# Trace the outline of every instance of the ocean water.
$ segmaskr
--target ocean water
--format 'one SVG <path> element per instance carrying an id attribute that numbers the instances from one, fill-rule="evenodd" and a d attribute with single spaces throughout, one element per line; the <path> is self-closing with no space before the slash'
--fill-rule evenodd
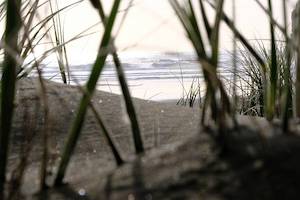
<path id="1" fill-rule="evenodd" d="M 190 88 L 192 84 L 195 88 L 200 86 L 201 95 L 204 95 L 205 87 L 199 63 L 198 63 L 195 55 L 191 53 L 159 53 L 155 54 L 120 54 L 120 59 L 123 65 L 127 80 L 132 96 L 143 99 L 156 101 L 167 100 L 174 100 L 182 98 Z M 108 57 L 105 67 L 98 82 L 97 89 L 114 93 L 121 94 L 120 88 L 112 58 Z M 90 74 L 92 64 L 78 65 L 70 65 L 70 83 L 75 85 L 78 84 L 85 84 Z M 47 79 L 58 82 L 62 82 L 57 63 L 51 63 L 43 67 L 43 76 Z M 223 76 L 230 76 L 228 73 L 229 69 L 226 69 L 226 65 L 222 65 L 220 72 Z M 225 63 L 228 56 L 222 54 L 220 63 Z"/>

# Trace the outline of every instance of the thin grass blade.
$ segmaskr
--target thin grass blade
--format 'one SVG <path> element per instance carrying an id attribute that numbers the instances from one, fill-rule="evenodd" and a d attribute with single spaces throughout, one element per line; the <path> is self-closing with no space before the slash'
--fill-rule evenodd
<path id="1" fill-rule="evenodd" d="M 270 25 L 271 45 L 271 49 L 270 78 L 270 87 L 267 86 L 267 98 L 266 103 L 267 101 L 266 110 L 266 116 L 268 120 L 272 120 L 274 117 L 275 108 L 276 100 L 277 85 L 278 75 L 278 71 L 277 67 L 278 65 L 277 60 L 276 43 L 275 34 L 275 30 L 272 21 L 273 16 L 272 5 L 272 1 L 268 0 L 269 11 L 270 21 Z"/>
<path id="2" fill-rule="evenodd" d="M 284 34 L 286 46 L 286 58 L 284 74 L 284 83 L 285 81 L 284 90 L 283 99 L 281 107 L 282 107 L 282 117 L 281 115 L 282 121 L 282 128 L 284 132 L 287 132 L 289 127 L 288 126 L 289 119 L 292 115 L 290 114 L 289 109 L 292 108 L 292 96 L 290 88 L 291 88 L 291 76 L 290 72 L 291 60 L 291 47 L 288 32 L 287 13 L 287 9 L 286 0 L 282 0 L 283 15 L 284 27 Z"/>
<path id="3" fill-rule="evenodd" d="M 84 120 L 87 109 L 92 95 L 94 91 L 99 77 L 103 69 L 107 55 L 108 55 L 110 47 L 111 35 L 112 30 L 117 14 L 120 3 L 120 0 L 115 0 L 112 7 L 102 39 L 98 55 L 92 69 L 92 71 L 86 86 L 86 90 L 88 94 L 84 94 L 82 98 L 74 121 L 70 130 L 69 135 L 64 148 L 61 161 L 60 163 L 55 181 L 55 185 L 61 185 L 69 162 L 79 137 Z"/>
<path id="4" fill-rule="evenodd" d="M 141 133 L 138 122 L 136 113 L 130 93 L 123 69 L 122 65 L 117 53 L 116 53 L 114 44 L 115 43 L 111 42 L 112 50 L 113 48 L 112 54 L 114 63 L 116 68 L 118 79 L 119 80 L 122 92 L 125 102 L 127 113 L 129 117 L 131 125 L 131 130 L 132 130 L 135 149 L 135 150 L 137 154 L 142 153 L 144 152 L 144 148 Z M 99 1 L 97 5 L 99 12 L 100 17 L 103 23 L 102 23 L 106 28 L 107 23 L 107 19 L 104 12 L 103 7 L 101 2 Z"/>
<path id="5" fill-rule="evenodd" d="M 220 24 L 222 17 L 223 10 L 224 0 L 218 0 L 218 3 L 216 9 L 216 13 L 215 22 L 212 31 L 211 36 L 211 40 L 210 40 L 212 48 L 212 63 L 216 66 L 218 65 L 219 45 L 219 38 Z"/>
<path id="6" fill-rule="evenodd" d="M 203 0 L 199 0 L 201 13 L 202 18 L 204 22 L 205 27 L 207 35 L 207 36 L 209 39 L 210 41 L 211 39 L 211 33 L 212 31 L 207 16 L 205 8 L 203 2 Z"/>

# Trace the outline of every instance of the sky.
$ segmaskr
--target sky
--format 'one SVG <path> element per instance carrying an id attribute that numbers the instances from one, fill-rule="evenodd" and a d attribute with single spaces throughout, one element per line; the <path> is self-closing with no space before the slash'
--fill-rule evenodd
<path id="1" fill-rule="evenodd" d="M 133 53 L 137 54 L 159 52 L 192 52 L 193 49 L 186 37 L 179 21 L 171 7 L 168 0 L 133 0 L 133 4 L 127 12 L 125 12 L 130 0 L 122 0 L 120 11 L 118 15 L 118 23 L 115 24 L 114 35 L 118 32 L 115 42 L 119 52 L 124 53 Z M 237 27 L 244 35 L 248 40 L 263 39 L 269 39 L 269 32 L 268 17 L 258 6 L 255 0 L 236 0 Z M 88 0 L 83 0 L 82 2 L 64 11 L 61 16 L 66 41 L 75 37 L 83 31 L 99 22 L 99 16 Z M 90 35 L 72 42 L 67 45 L 67 51 L 71 62 L 80 64 L 92 61 L 96 55 L 103 31 L 102 24 L 99 24 L 88 31 Z M 220 50 L 230 50 L 232 47 L 232 35 L 230 30 L 223 23 L 220 38 L 221 42 Z M 282 0 L 272 0 L 273 4 L 274 16 L 277 21 L 282 22 Z M 225 12 L 230 16 L 232 15 L 231 2 L 234 0 L 225 0 Z M 60 7 L 68 5 L 79 0 L 57 0 Z M 107 14 L 109 13 L 112 0 L 102 0 Z M 288 12 L 290 14 L 295 5 L 296 0 L 288 0 Z M 207 6 L 211 22 L 214 20 L 214 12 Z M 193 0 L 197 9 L 198 7 L 198 0 Z M 267 5 L 267 0 L 259 0 L 265 5 Z M 43 12 L 49 12 L 49 8 L 44 7 Z M 124 19 L 122 26 L 120 28 L 120 22 Z M 126 18 L 123 17 L 127 13 Z"/>
<path id="2" fill-rule="evenodd" d="M 184 32 L 168 1 L 169 0 L 134 0 L 132 5 L 128 12 L 120 29 L 120 22 L 124 17 L 125 11 L 129 4 L 129 0 L 123 0 L 120 9 L 121 11 L 118 16 L 118 22 L 115 26 L 114 33 L 118 32 L 117 38 L 115 42 L 119 52 L 126 53 L 175 52 L 192 52 L 193 49 L 186 37 Z M 269 31 L 268 18 L 262 10 L 257 5 L 254 0 L 236 0 L 237 17 L 236 22 L 238 29 L 249 39 L 269 39 Z M 96 10 L 92 8 L 88 0 L 86 0 L 81 3 L 64 12 L 62 16 L 63 20 L 66 40 L 72 38 L 87 28 L 100 21 Z M 89 31 L 95 33 L 86 37 L 71 43 L 68 47 L 68 52 L 75 60 L 80 60 L 91 59 L 95 57 L 102 34 L 102 25 L 100 24 Z M 230 50 L 232 46 L 232 35 L 226 25 L 222 24 L 221 45 L 221 50 L 228 49 Z M 282 0 L 273 1 L 274 16 L 277 21 L 282 22 Z M 232 13 L 231 0 L 225 0 L 225 11 L 230 17 Z M 112 0 L 104 0 L 105 12 L 109 13 Z M 296 0 L 288 0 L 288 11 L 291 12 L 295 4 Z M 76 0 L 65 0 L 59 2 L 61 6 L 68 5 Z M 213 12 L 207 5 L 210 15 L 210 19 L 214 19 Z M 267 5 L 267 0 L 260 0 L 265 5 Z"/>

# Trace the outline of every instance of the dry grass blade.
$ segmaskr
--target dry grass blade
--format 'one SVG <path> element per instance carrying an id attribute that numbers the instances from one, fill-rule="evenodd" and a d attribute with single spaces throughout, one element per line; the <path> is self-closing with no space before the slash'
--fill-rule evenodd
<path id="1" fill-rule="evenodd" d="M 21 41 L 20 46 L 23 48 L 21 52 L 21 57 L 25 60 L 29 55 L 33 53 L 32 51 L 35 47 L 39 45 L 44 38 L 48 38 L 51 40 L 50 32 L 53 27 L 57 32 L 57 29 L 61 35 L 62 31 L 61 26 L 62 25 L 54 23 L 55 26 L 51 26 L 51 28 L 45 28 L 49 22 L 53 22 L 54 18 L 59 19 L 59 15 L 64 11 L 82 2 L 82 0 L 78 1 L 74 2 L 54 11 L 49 15 L 43 18 L 38 15 L 38 8 L 41 8 L 42 5 L 47 6 L 45 5 L 49 2 L 47 1 L 41 4 L 36 5 L 35 9 L 31 8 L 25 16 L 28 16 L 29 19 L 27 21 L 23 21 L 24 33 L 23 37 Z M 59 37 L 58 43 L 62 45 L 55 45 L 59 48 L 55 48 L 56 52 L 62 52 L 64 63 L 67 63 L 66 57 L 64 53 L 65 44 L 64 40 Z M 23 74 L 26 67 L 21 62 L 21 66 L 17 73 L 19 74 Z M 29 42 L 25 43 L 27 35 L 30 35 L 30 41 L 32 48 L 30 46 Z M 35 18 L 39 19 L 36 24 L 32 24 L 32 22 Z M 38 0 L 36 0 L 33 5 L 34 7 Z"/>

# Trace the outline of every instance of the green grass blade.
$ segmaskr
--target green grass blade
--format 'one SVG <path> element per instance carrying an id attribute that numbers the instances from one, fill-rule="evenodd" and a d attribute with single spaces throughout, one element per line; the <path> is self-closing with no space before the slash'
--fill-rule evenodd
<path id="1" fill-rule="evenodd" d="M 199 39 L 199 34 L 200 36 L 202 35 L 198 33 L 194 30 L 196 30 L 190 20 L 189 17 L 188 11 L 179 4 L 177 0 L 169 0 L 170 3 L 177 15 L 188 36 L 194 47 L 198 56 L 198 57 L 205 58 L 206 58 L 206 56 L 205 49 L 203 45 L 202 38 L 200 37 Z"/>
<path id="2" fill-rule="evenodd" d="M 11 128 L 13 114 L 14 104 L 15 89 L 16 79 L 16 68 L 18 64 L 16 59 L 19 55 L 18 42 L 18 36 L 21 25 L 21 13 L 20 15 L 21 0 L 14 0 L 16 1 L 6 0 L 6 15 L 5 40 L 5 45 L 13 50 L 13 54 L 5 48 L 4 61 L 2 65 L 2 69 L 1 92 L 1 106 L 0 129 L 0 199 L 4 199 L 3 193 L 5 181 L 6 174 L 7 160 L 9 144 L 9 139 Z"/>
<path id="3" fill-rule="evenodd" d="M 86 112 L 92 95 L 94 91 L 99 77 L 103 69 L 105 62 L 107 56 L 109 52 L 111 35 L 112 30 L 117 14 L 120 3 L 120 0 L 115 0 L 108 19 L 102 39 L 98 55 L 92 69 L 92 71 L 88 81 L 86 87 L 88 94 L 84 94 L 82 98 L 74 121 L 64 148 L 61 161 L 60 163 L 55 181 L 55 185 L 58 185 L 62 183 L 68 164 L 75 147 L 80 134 L 81 129 L 83 124 Z"/>
<path id="4" fill-rule="evenodd" d="M 266 73 L 266 64 L 262 57 L 259 54 L 252 46 L 247 40 L 238 30 L 234 25 L 232 21 L 223 11 L 222 15 L 222 19 L 231 30 L 236 36 L 237 38 L 246 48 L 252 55 L 257 61 L 261 66 L 264 73 Z M 215 9 L 217 7 L 210 2 L 208 2 L 211 7 Z"/>
<path id="5" fill-rule="evenodd" d="M 211 29 L 207 16 L 205 8 L 203 2 L 203 0 L 199 0 L 201 13 L 202 18 L 204 22 L 205 27 L 207 35 L 207 36 L 209 39 L 210 40 L 212 29 L 211 31 L 212 27 Z"/>
<path id="6" fill-rule="evenodd" d="M 206 56 L 206 54 L 204 46 L 203 39 L 201 35 L 201 34 L 197 21 L 195 12 L 191 0 L 188 1 L 188 7 L 187 5 L 188 10 L 187 15 L 188 13 L 188 17 L 194 30 L 193 31 L 196 36 L 197 34 L 197 37 L 199 41 L 199 48 L 201 48 L 202 53 L 205 58 Z"/>
<path id="7" fill-rule="evenodd" d="M 270 10 L 264 7 L 262 3 L 258 0 L 254 0 L 263 11 L 268 15 L 270 19 L 270 23 L 274 24 L 272 25 L 275 26 L 284 34 L 285 29 L 277 22 L 273 16 L 272 12 L 271 14 L 270 11 Z"/>
<path id="8" fill-rule="evenodd" d="M 237 125 L 236 112 L 237 105 L 238 101 L 237 96 L 237 78 L 238 74 L 237 67 L 237 46 L 236 35 L 234 32 L 232 41 L 233 43 L 233 58 L 232 62 L 233 66 L 233 102 L 232 108 L 233 112 L 233 117 L 235 125 Z M 232 2 L 232 12 L 233 24 L 235 27 L 236 21 L 236 1 L 234 0 Z"/>
<path id="9" fill-rule="evenodd" d="M 284 72 L 284 83 L 285 81 L 284 90 L 283 99 L 281 107 L 282 107 L 282 128 L 284 132 L 288 132 L 288 122 L 291 115 L 289 111 L 290 108 L 292 108 L 292 93 L 290 88 L 292 88 L 291 81 L 290 67 L 291 65 L 291 47 L 288 33 L 287 10 L 286 0 L 282 0 L 283 15 L 284 27 L 284 32 L 286 47 L 286 60 L 285 64 L 286 66 Z"/>
<path id="10" fill-rule="evenodd" d="M 127 111 L 131 124 L 131 128 L 133 133 L 133 137 L 135 148 L 135 150 L 137 154 L 145 152 L 144 151 L 144 150 L 142 138 L 140 130 L 138 123 L 136 112 L 132 101 L 128 86 L 127 85 L 125 77 L 125 73 L 123 72 L 120 60 L 118 58 L 117 54 L 114 53 L 113 55 L 113 59 L 116 67 L 118 77 L 121 87 L 124 98 Z"/>
<path id="11" fill-rule="evenodd" d="M 216 121 L 220 122 L 224 120 L 216 120 L 220 119 L 219 114 L 224 112 L 225 113 L 230 110 L 230 103 L 227 95 L 222 84 L 217 75 L 217 70 L 218 49 L 218 41 L 210 41 L 211 45 L 211 49 L 217 49 L 214 52 L 212 57 L 207 56 L 203 42 L 201 33 L 199 29 L 198 24 L 191 0 L 188 0 L 182 7 L 177 0 L 170 0 L 170 3 L 186 32 L 198 56 L 204 76 L 205 81 L 207 86 L 206 97 L 206 105 L 208 105 L 208 101 L 209 101 L 212 113 L 212 118 Z M 210 31 L 214 31 L 215 38 L 217 38 L 219 34 L 219 29 L 221 18 L 221 12 L 216 14 L 216 19 L 214 29 Z M 216 99 L 216 92 L 220 92 L 221 98 L 221 102 Z M 218 8 L 222 11 L 223 5 L 223 1 L 221 1 L 220 8 Z M 202 116 L 206 116 L 204 111 Z M 213 64 L 212 60 L 216 61 Z M 205 109 L 208 107 L 206 106 Z"/>
<path id="12" fill-rule="evenodd" d="M 204 50 L 204 46 L 201 46 L 202 43 L 200 42 L 199 41 L 198 35 L 202 35 L 199 33 L 195 33 L 196 28 L 193 28 L 193 24 L 190 20 L 187 9 L 179 4 L 177 0 L 171 0 L 169 1 L 172 7 L 180 21 L 186 32 L 198 56 L 203 71 L 205 82 L 206 80 L 207 89 L 206 96 L 207 96 L 206 100 L 209 100 L 212 112 L 212 117 L 216 122 L 217 114 L 217 105 L 215 97 L 215 86 L 213 85 L 214 81 L 209 80 L 215 78 L 215 70 L 212 70 L 212 68 L 208 67 L 208 59 Z M 205 113 L 207 112 L 203 111 L 202 120 L 203 118 L 202 122 L 204 122 Z M 203 64 L 204 61 L 207 62 L 206 64 Z M 208 105 L 208 102 L 207 104 L 204 105 Z M 205 109 L 207 108 L 206 106 Z"/>
<path id="13" fill-rule="evenodd" d="M 266 116 L 268 120 L 272 120 L 274 118 L 276 99 L 277 86 L 278 72 L 277 65 L 278 67 L 277 58 L 275 32 L 275 30 L 272 21 L 273 16 L 272 5 L 272 1 L 270 0 L 268 0 L 269 9 L 270 17 L 270 25 L 271 45 L 271 49 L 270 78 L 270 87 L 271 88 L 267 87 L 267 90 L 271 90 L 269 91 L 269 95 L 267 95 L 267 100 L 265 101 L 269 103 L 267 103 Z"/>
<path id="14" fill-rule="evenodd" d="M 65 69 L 66 68 L 64 64 L 63 57 L 63 47 L 60 46 L 60 45 L 62 42 L 61 24 L 60 19 L 60 14 L 58 11 L 57 15 L 54 15 L 54 7 L 51 2 L 53 1 L 49 1 L 49 4 L 52 17 L 52 22 L 53 26 L 54 36 L 56 46 L 59 46 L 59 47 L 57 50 L 57 59 L 62 80 L 64 84 L 67 84 L 67 81 Z M 57 0 L 56 3 L 56 10 L 60 10 L 57 7 Z"/>
<path id="15" fill-rule="evenodd" d="M 295 101 L 296 102 L 295 109 L 296 107 L 295 112 L 296 112 L 295 114 L 297 118 L 300 118 L 300 43 L 299 45 L 300 37 L 300 17 L 298 17 L 298 21 L 296 22 L 295 23 L 296 33 L 295 37 L 297 42 L 296 57 L 296 77 L 295 88 L 296 92 Z M 294 11 L 299 14 L 300 12 L 300 6 L 297 6 L 297 11 Z"/>
<path id="16" fill-rule="evenodd" d="M 237 29 L 234 25 L 234 24 L 224 12 L 222 12 L 222 19 L 235 35 L 236 37 L 244 46 L 255 59 L 259 64 L 261 72 L 263 83 L 263 85 L 262 83 L 264 93 L 262 99 L 264 107 L 265 107 L 266 102 L 265 100 L 267 95 L 266 94 L 266 90 L 265 85 L 267 82 L 266 74 L 267 72 L 267 68 L 266 64 L 264 60 L 260 55 L 252 46 L 247 40 Z M 211 7 L 215 9 L 216 9 L 216 7 L 213 3 L 209 2 L 208 2 Z"/>
<path id="17" fill-rule="evenodd" d="M 83 1 L 84 0 L 79 0 L 75 2 L 74 2 L 59 9 L 54 12 L 40 21 L 38 21 L 35 25 L 31 27 L 30 24 L 29 24 L 25 26 L 29 28 L 30 29 L 26 30 L 26 33 L 24 40 L 26 40 L 26 35 L 31 35 L 30 36 L 30 42 L 34 48 L 44 37 L 49 36 L 50 29 L 46 29 L 40 38 L 38 38 L 39 34 L 41 34 L 43 28 L 44 30 L 46 26 L 50 21 L 62 12 L 72 7 L 77 5 Z M 31 52 L 32 54 L 31 49 L 29 46 L 30 45 L 24 45 L 24 49 L 22 51 L 21 56 L 24 60 Z M 24 67 L 22 67 L 16 72 L 19 74 L 23 73 Z M 45 2 L 39 5 L 38 8 L 47 3 L 49 2 L 47 1 L 45 1 Z M 56 48 L 56 51 L 60 50 L 58 49 L 60 48 Z M 59 47 L 65 45 L 58 45 Z M 35 13 L 32 13 L 32 18 L 34 14 Z M 23 47 L 23 45 L 20 46 Z M 22 45 L 22 40 L 21 43 Z"/>
<path id="18" fill-rule="evenodd" d="M 125 74 L 123 70 L 122 65 L 118 57 L 117 53 L 114 50 L 112 53 L 113 59 L 116 69 L 121 88 L 124 98 L 127 111 L 131 124 L 131 128 L 133 135 L 135 150 L 137 154 L 142 153 L 144 152 L 144 148 L 141 133 L 138 122 L 136 113 L 127 83 L 125 78 Z M 103 7 L 100 1 L 97 5 L 98 6 L 99 14 L 104 26 L 105 27 L 107 23 L 107 19 L 104 12 Z M 111 43 L 112 49 L 115 49 L 114 45 L 115 44 Z"/>
<path id="19" fill-rule="evenodd" d="M 211 40 L 210 40 L 212 48 L 212 63 L 216 66 L 218 65 L 219 45 L 219 38 L 220 24 L 222 16 L 223 10 L 224 0 L 219 0 L 216 9 L 216 13 L 215 22 L 212 31 L 211 36 Z"/>
<path id="20" fill-rule="evenodd" d="M 28 31 L 32 25 L 33 21 L 34 21 L 34 17 L 36 13 L 38 7 L 39 1 L 40 0 L 35 0 L 31 8 L 30 9 L 27 14 L 28 18 L 28 19 L 24 25 L 25 26 L 24 29 L 25 29 L 24 32 L 28 33 Z M 24 34 L 21 40 L 20 45 L 22 47 L 23 47 L 27 38 L 26 34 Z M 25 17 L 26 19 L 26 16 Z"/>

